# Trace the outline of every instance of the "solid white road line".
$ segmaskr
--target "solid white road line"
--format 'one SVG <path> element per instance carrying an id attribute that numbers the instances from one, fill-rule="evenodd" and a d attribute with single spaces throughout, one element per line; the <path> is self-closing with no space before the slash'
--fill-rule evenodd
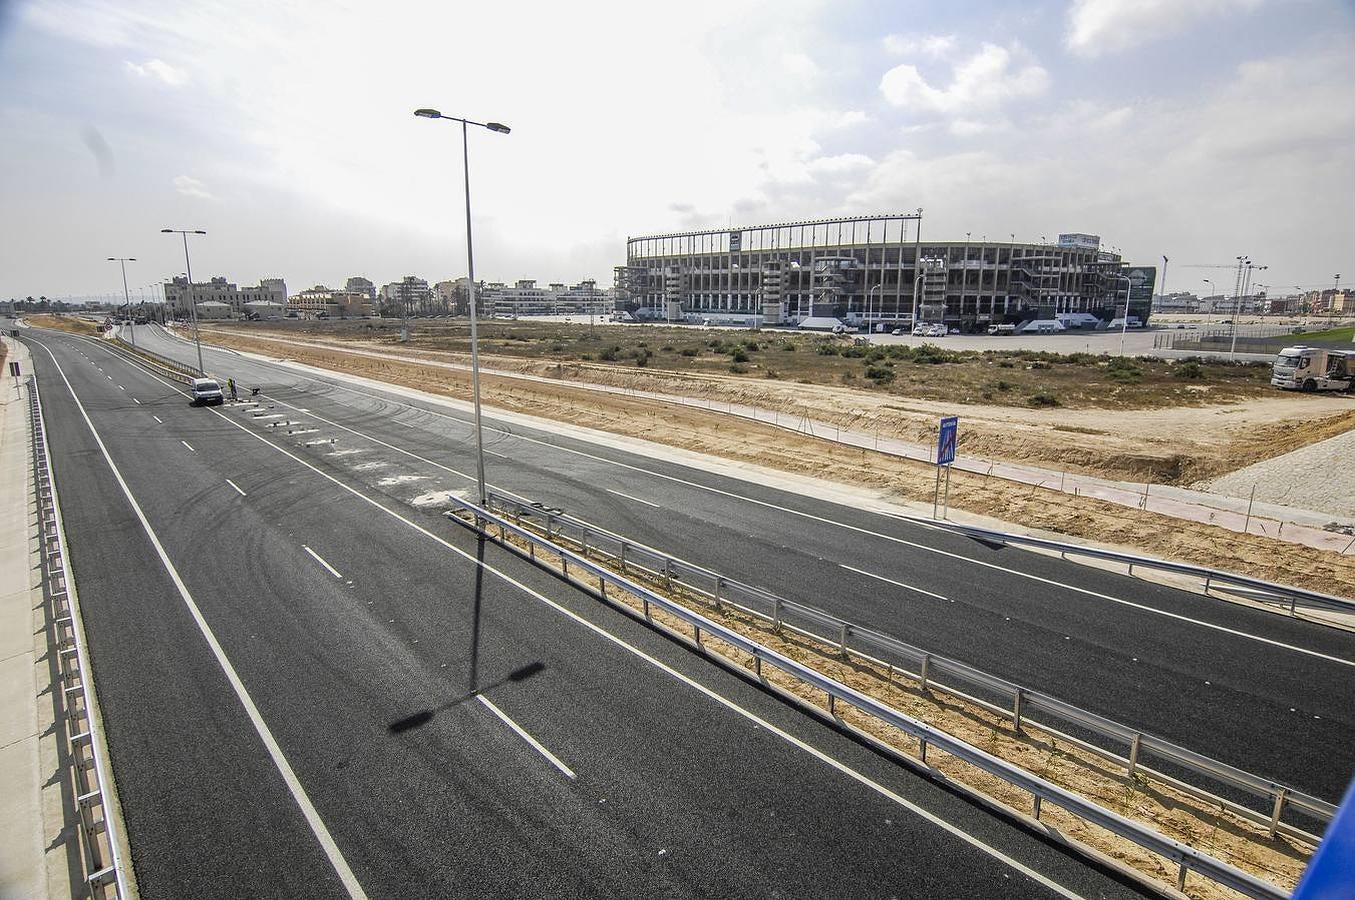
<path id="1" fill-rule="evenodd" d="M 162 424 L 163 424 L 163 421 L 157 416 L 153 414 L 152 417 L 157 423 Z"/>
<path id="2" fill-rule="evenodd" d="M 196 452 L 194 448 L 185 441 L 181 440 L 181 444 L 187 448 L 191 452 Z"/>
<path id="3" fill-rule="evenodd" d="M 240 496 L 247 496 L 246 492 L 244 491 L 230 479 L 226 479 L 226 483 L 232 487 Z"/>
<path id="4" fill-rule="evenodd" d="M 482 695 L 477 695 L 477 699 L 514 732 L 549 761 L 553 765 L 568 778 L 575 779 L 577 775 L 550 751 L 488 699 Z"/>
<path id="5" fill-rule="evenodd" d="M 166 571 L 247 714 L 262 742 L 347 892 L 353 900 L 366 900 L 367 896 L 313 805 L 216 637 L 198 607 L 134 496 L 52 351 L 45 344 L 35 341 L 47 351 L 57 369 L 118 484 L 134 512 Z"/>
<path id="6" fill-rule="evenodd" d="M 489 449 L 485 449 L 484 453 L 506 460 L 510 459 L 510 457 L 506 455 Z"/>
<path id="7" fill-rule="evenodd" d="M 134 402 L 138 404 L 139 406 L 141 403 L 141 401 L 139 399 L 135 398 L 133 398 Z"/>
<path id="8" fill-rule="evenodd" d="M 121 386 L 123 385 L 118 385 L 118 388 L 125 391 L 125 387 Z"/>
<path id="9" fill-rule="evenodd" d="M 331 574 L 341 580 L 343 576 L 309 546 L 303 545 L 303 549 L 318 562 Z"/>
<path id="10" fill-rule="evenodd" d="M 840 567 L 853 572 L 922 594 L 941 600 L 947 600 L 947 597 L 889 578 L 844 564 L 839 563 Z"/>
<path id="11" fill-rule="evenodd" d="M 958 827 L 918 806 L 861 773 L 773 725 L 750 711 L 681 673 L 610 632 L 463 550 L 411 520 L 325 472 L 260 434 L 233 420 L 220 411 L 209 407 L 209 411 L 280 453 L 485 571 L 511 585 L 608 641 L 616 645 L 796 747 L 808 753 L 879 794 L 1069 900 L 1084 900 L 1080 896 Z M 175 385 L 152 375 L 173 390 L 179 390 Z"/>
<path id="12" fill-rule="evenodd" d="M 660 504 L 627 494 L 611 489 L 606 489 L 608 493 L 655 508 L 660 508 Z"/>

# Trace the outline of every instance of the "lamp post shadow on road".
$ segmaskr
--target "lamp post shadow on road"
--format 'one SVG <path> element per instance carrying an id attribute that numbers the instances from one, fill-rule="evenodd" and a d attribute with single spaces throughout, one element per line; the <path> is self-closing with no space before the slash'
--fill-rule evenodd
<path id="1" fill-rule="evenodd" d="M 485 476 L 478 351 L 477 308 L 477 287 L 474 272 L 471 212 L 469 186 L 468 127 L 474 125 L 497 133 L 508 134 L 511 130 L 508 126 L 495 122 L 482 123 L 443 114 L 436 109 L 420 108 L 413 113 L 417 117 L 448 120 L 461 123 L 463 135 L 463 163 L 468 271 L 468 293 L 471 336 L 473 415 L 476 444 L 477 495 L 479 505 L 484 506 L 487 499 Z"/>

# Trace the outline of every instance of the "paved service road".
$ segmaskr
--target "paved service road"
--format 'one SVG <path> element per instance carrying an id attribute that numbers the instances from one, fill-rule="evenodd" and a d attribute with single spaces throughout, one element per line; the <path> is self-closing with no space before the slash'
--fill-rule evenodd
<path id="1" fill-rule="evenodd" d="M 1355 767 L 1355 635 L 1018 549 L 997 549 L 942 531 L 553 433 L 497 421 L 489 411 L 486 438 L 489 482 L 667 551 L 1056 696 L 1266 777 L 1338 802 Z M 261 388 L 289 418 L 310 422 L 317 438 L 336 438 L 316 458 L 406 503 L 436 489 L 467 490 L 474 467 L 469 415 L 440 404 L 215 348 L 203 348 L 209 370 Z M 188 361 L 193 347 L 157 327 L 142 327 L 137 340 L 157 352 Z"/>
<path id="2" fill-rule="evenodd" d="M 426 509 L 402 501 L 432 483 L 371 474 L 328 447 L 235 409 L 192 409 L 180 390 L 79 337 L 25 330 L 40 381 L 60 497 L 127 829 L 142 896 L 976 896 L 1133 896 L 1133 890 L 802 716 L 749 685 Z M 413 711 L 484 687 L 533 662 L 545 665 L 537 676 L 493 687 L 442 712 L 423 729 L 392 736 L 386 724 Z M 358 413 L 352 427 L 372 425 L 372 415 Z M 415 422 L 409 437 L 434 438 Z M 460 446 L 447 459 L 464 463 Z"/>

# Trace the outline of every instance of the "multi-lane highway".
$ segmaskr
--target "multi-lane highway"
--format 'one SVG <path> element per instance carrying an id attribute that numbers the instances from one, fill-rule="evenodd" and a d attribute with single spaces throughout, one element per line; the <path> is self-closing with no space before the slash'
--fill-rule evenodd
<path id="1" fill-rule="evenodd" d="M 127 831 L 142 896 L 816 896 L 1131 896 L 1133 889 L 877 756 L 544 573 L 405 500 L 447 473 L 425 478 L 369 453 L 354 434 L 337 444 L 305 446 L 329 434 L 289 435 L 238 409 L 192 409 L 182 391 L 86 339 L 26 329 L 41 387 L 58 489 Z M 348 411 L 345 425 L 358 430 L 378 423 L 427 451 L 457 423 L 391 405 L 383 412 Z M 473 693 L 416 731 L 391 735 L 388 723 L 424 706 Z M 465 468 L 467 448 L 460 439 L 438 454 L 440 464 Z M 533 662 L 545 665 L 539 675 L 478 690 Z M 330 413 L 341 405 L 316 393 Z"/>
<path id="2" fill-rule="evenodd" d="M 145 895 L 274 893 L 591 894 L 1049 895 L 1122 895 L 1129 889 L 885 762 L 492 546 L 483 547 L 422 503 L 438 490 L 466 490 L 474 466 L 467 414 L 447 404 L 204 347 L 208 370 L 260 389 L 274 406 L 257 417 L 241 408 L 190 409 L 181 391 L 84 338 L 28 329 L 47 412 L 59 490 L 138 875 Z M 489 481 L 643 541 L 1057 695 L 1236 764 L 1335 799 L 1353 770 L 1355 640 L 1336 632 L 1042 556 L 987 547 L 892 518 L 490 417 Z M 385 723 L 539 660 L 544 673 L 460 703 L 422 730 L 392 737 Z M 138 342 L 187 361 L 192 348 L 158 330 L 141 328 Z"/>
<path id="3" fill-rule="evenodd" d="M 487 466 L 489 482 L 678 555 L 1067 700 L 1295 788 L 1338 800 L 1355 768 L 1355 635 L 1048 556 L 987 546 L 952 534 L 711 471 L 493 418 L 490 411 Z M 313 423 L 313 438 L 336 438 L 339 454 L 321 452 L 317 458 L 405 501 L 438 487 L 465 490 L 474 471 L 469 414 L 443 404 L 214 348 L 203 348 L 209 369 L 261 390 L 291 419 Z M 137 339 L 156 352 L 189 362 L 192 346 L 157 327 L 141 327 Z M 380 486 L 393 478 L 418 479 Z"/>

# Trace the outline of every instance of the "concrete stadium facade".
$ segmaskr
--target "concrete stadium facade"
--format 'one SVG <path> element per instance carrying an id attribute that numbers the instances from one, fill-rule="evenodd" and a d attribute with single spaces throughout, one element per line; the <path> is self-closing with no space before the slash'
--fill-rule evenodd
<path id="1" fill-rule="evenodd" d="M 930 322 L 950 324 L 968 332 L 996 324 L 1092 316 L 1104 323 L 1123 316 L 1128 289 L 1131 319 L 1148 320 L 1155 269 L 1137 267 L 1132 285 L 1123 279 L 1131 273 L 1119 255 L 1102 250 L 1096 235 L 1066 234 L 1056 243 L 972 240 L 922 241 L 920 213 L 792 222 L 627 238 L 627 264 L 616 268 L 617 299 L 642 319 L 758 325 L 794 324 L 812 317 L 839 317 L 849 324 Z"/>

